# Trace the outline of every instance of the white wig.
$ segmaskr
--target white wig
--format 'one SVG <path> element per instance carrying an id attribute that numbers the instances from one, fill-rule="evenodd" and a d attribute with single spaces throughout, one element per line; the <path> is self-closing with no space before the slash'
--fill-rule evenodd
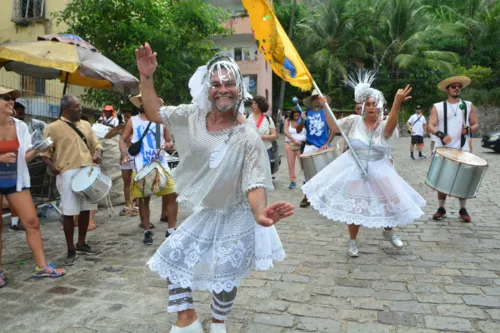
<path id="1" fill-rule="evenodd" d="M 375 72 L 363 69 L 359 69 L 356 73 L 352 73 L 348 76 L 348 80 L 344 81 L 345 84 L 353 88 L 354 90 L 355 99 L 356 103 L 363 103 L 363 108 L 362 113 L 364 114 L 365 107 L 365 103 L 368 98 L 375 98 L 376 102 L 376 106 L 379 111 L 379 113 L 383 112 L 384 106 L 386 101 L 381 91 L 371 88 L 371 84 L 375 81 Z"/>
<path id="2" fill-rule="evenodd" d="M 192 102 L 198 105 L 203 110 L 206 112 L 210 111 L 209 91 L 211 76 L 216 72 L 221 81 L 225 81 L 231 77 L 234 79 L 239 93 L 240 99 L 250 99 L 253 97 L 247 91 L 238 65 L 231 57 L 221 54 L 217 54 L 205 65 L 198 68 L 194 75 L 190 78 L 189 85 L 191 95 L 193 99 Z M 244 114 L 244 107 L 243 103 L 239 103 L 239 112 Z"/>

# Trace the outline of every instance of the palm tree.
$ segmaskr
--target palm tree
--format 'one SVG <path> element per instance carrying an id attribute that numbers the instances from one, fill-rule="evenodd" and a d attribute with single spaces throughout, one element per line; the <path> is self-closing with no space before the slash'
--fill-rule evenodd
<path id="1" fill-rule="evenodd" d="M 456 53 L 431 49 L 429 45 L 430 40 L 446 36 L 450 36 L 455 32 L 446 25 L 439 25 L 433 20 L 433 16 L 429 11 L 429 7 L 422 5 L 420 0 L 380 0 L 376 2 L 377 12 L 376 20 L 371 36 L 372 49 L 375 69 L 381 66 L 388 68 L 393 78 L 398 78 L 400 69 L 406 69 L 413 65 L 428 67 L 446 72 L 451 72 L 454 63 L 458 62 L 459 57 Z"/>
<path id="2" fill-rule="evenodd" d="M 348 67 L 352 64 L 363 68 L 366 55 L 366 48 L 368 35 L 366 27 L 366 20 L 369 10 L 361 8 L 353 8 L 355 5 L 353 1 L 345 0 L 321 0 L 316 2 L 311 16 L 299 24 L 300 33 L 304 44 L 300 49 L 310 50 L 306 62 L 310 65 L 310 69 L 323 77 L 323 80 L 331 90 L 338 75 L 347 78 Z"/>

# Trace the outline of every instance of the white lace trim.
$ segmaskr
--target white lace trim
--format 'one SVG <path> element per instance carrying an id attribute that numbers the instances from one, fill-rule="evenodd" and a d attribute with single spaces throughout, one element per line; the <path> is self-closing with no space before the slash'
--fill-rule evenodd
<path id="1" fill-rule="evenodd" d="M 201 279 L 197 280 L 193 280 L 193 273 L 189 271 L 183 271 L 180 267 L 176 267 L 168 260 L 163 258 L 160 254 L 156 253 L 148 262 L 147 264 L 152 271 L 158 273 L 159 276 L 164 279 L 169 279 L 171 283 L 182 288 L 190 288 L 193 290 L 200 290 L 209 291 L 217 293 L 221 293 L 222 291 L 231 292 L 235 287 L 239 288 L 240 281 L 247 277 L 251 272 L 251 266 L 233 278 L 216 277 L 215 280 Z M 255 257 L 253 263 L 254 269 L 258 271 L 269 270 L 274 266 L 272 261 L 283 261 L 286 257 L 285 251 L 282 249 L 275 249 L 271 255 L 264 257 Z"/>
<path id="2" fill-rule="evenodd" d="M 190 309 L 194 309 L 194 304 L 188 303 L 183 303 L 183 304 L 172 306 L 168 306 L 168 312 L 173 313 L 183 311 Z"/>

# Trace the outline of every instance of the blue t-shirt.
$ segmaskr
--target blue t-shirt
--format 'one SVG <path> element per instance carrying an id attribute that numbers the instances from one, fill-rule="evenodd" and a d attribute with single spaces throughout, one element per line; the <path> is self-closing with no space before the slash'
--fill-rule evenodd
<path id="1" fill-rule="evenodd" d="M 326 144 L 328 140 L 329 133 L 329 129 L 327 124 L 325 112 L 322 108 L 321 110 L 317 111 L 308 110 L 305 121 L 306 135 L 306 140 L 308 143 L 318 147 L 320 147 Z"/>

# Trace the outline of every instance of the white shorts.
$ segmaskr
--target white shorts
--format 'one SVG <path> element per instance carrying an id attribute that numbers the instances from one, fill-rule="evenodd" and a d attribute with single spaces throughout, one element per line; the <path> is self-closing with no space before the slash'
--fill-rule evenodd
<path id="1" fill-rule="evenodd" d="M 63 172 L 56 176 L 56 186 L 60 195 L 60 200 L 61 204 L 60 208 L 63 215 L 66 216 L 74 216 L 79 215 L 81 211 L 97 210 L 97 204 L 92 204 L 87 201 L 83 196 L 79 195 L 72 191 L 72 182 L 73 178 L 81 169 L 72 169 Z"/>
<path id="2" fill-rule="evenodd" d="M 304 149 L 303 154 L 311 153 L 315 152 L 319 150 L 319 148 L 313 145 L 308 145 L 306 144 Z"/>

